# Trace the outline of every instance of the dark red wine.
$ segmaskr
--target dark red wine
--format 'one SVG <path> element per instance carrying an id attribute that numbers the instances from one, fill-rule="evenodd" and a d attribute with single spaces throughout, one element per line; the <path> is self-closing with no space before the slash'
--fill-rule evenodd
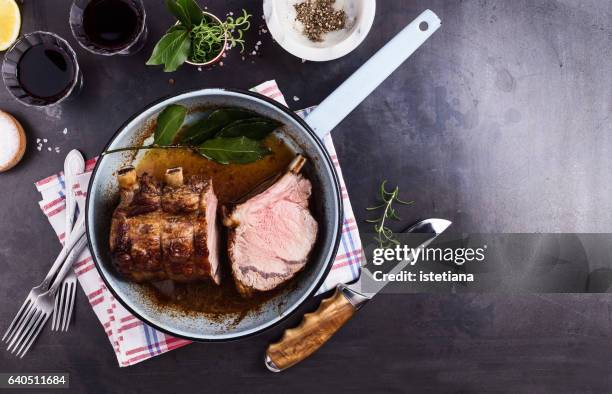
<path id="1" fill-rule="evenodd" d="M 87 36 L 94 44 L 102 48 L 111 49 L 120 49 L 125 47 L 131 43 L 137 35 L 139 27 L 138 14 L 131 4 L 124 0 L 92 0 L 86 7 L 83 16 L 83 27 Z"/>
<path id="2" fill-rule="evenodd" d="M 53 45 L 39 44 L 30 48 L 24 53 L 19 61 L 17 68 L 17 75 L 20 85 L 26 92 L 32 96 L 52 102 L 64 96 L 70 88 L 75 78 L 75 71 L 74 66 L 69 56 L 61 49 Z"/>

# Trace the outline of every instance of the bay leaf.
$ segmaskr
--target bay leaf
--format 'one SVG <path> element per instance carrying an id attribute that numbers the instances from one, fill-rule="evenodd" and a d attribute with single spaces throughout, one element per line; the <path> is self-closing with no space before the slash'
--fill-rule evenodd
<path id="1" fill-rule="evenodd" d="M 163 146 L 172 144 L 185 119 L 187 111 L 186 108 L 180 105 L 173 104 L 168 106 L 158 115 L 156 127 L 154 135 L 154 144 Z"/>
<path id="2" fill-rule="evenodd" d="M 175 71 L 179 66 L 183 64 L 189 55 L 191 46 L 191 41 L 188 30 L 177 28 L 165 34 L 156 45 L 150 58 L 146 63 L 148 65 L 164 65 L 164 71 L 167 72 Z"/>
<path id="3" fill-rule="evenodd" d="M 197 3 L 193 0 L 177 0 L 177 2 L 185 11 L 190 19 L 193 26 L 200 24 L 204 18 L 202 10 Z"/>
<path id="4" fill-rule="evenodd" d="M 190 29 L 193 25 L 192 20 L 187 9 L 183 6 L 182 2 L 175 0 L 166 0 L 166 6 L 169 11 L 176 17 L 181 24 Z"/>
<path id="5" fill-rule="evenodd" d="M 269 149 L 263 145 L 260 141 L 253 140 L 245 137 L 229 138 L 217 137 L 206 141 L 198 147 L 198 151 L 205 157 L 223 164 L 245 164 L 257 161 L 270 153 Z"/>
<path id="6" fill-rule="evenodd" d="M 241 137 L 243 136 L 251 139 L 260 140 L 264 138 L 269 134 L 279 127 L 278 123 L 267 118 L 258 117 L 235 121 L 225 127 L 215 136 L 228 138 L 235 137 Z"/>
<path id="7" fill-rule="evenodd" d="M 232 108 L 221 108 L 213 111 L 209 116 L 198 121 L 186 129 L 182 134 L 181 142 L 190 145 L 198 145 L 211 138 L 224 127 L 235 121 L 257 116 L 253 112 Z"/>

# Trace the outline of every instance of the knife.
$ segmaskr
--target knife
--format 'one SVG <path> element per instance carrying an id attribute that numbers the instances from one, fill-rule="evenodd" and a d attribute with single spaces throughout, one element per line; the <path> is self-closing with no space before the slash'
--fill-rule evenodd
<path id="1" fill-rule="evenodd" d="M 338 284 L 333 295 L 323 300 L 316 311 L 305 314 L 303 320 L 297 327 L 286 330 L 280 341 L 269 345 L 265 355 L 265 365 L 271 372 L 280 372 L 300 362 L 312 354 L 331 338 L 353 315 L 388 284 L 388 282 L 374 280 L 372 272 L 366 267 L 362 267 L 360 278 L 351 285 Z M 431 218 L 421 221 L 404 232 L 409 233 L 419 233 L 426 234 L 427 239 L 418 246 L 424 249 L 452 224 L 449 220 Z M 411 252 L 408 258 L 396 264 L 388 274 L 397 274 L 415 259 Z M 366 280 L 368 284 L 366 290 L 363 285 Z"/>

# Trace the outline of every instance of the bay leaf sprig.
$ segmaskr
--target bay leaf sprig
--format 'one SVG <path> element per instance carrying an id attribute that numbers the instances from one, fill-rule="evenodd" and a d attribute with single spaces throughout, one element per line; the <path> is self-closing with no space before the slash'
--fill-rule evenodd
<path id="1" fill-rule="evenodd" d="M 117 152 L 153 149 L 185 149 L 222 164 L 247 164 L 258 160 L 271 153 L 269 149 L 261 140 L 280 126 L 278 122 L 259 116 L 252 112 L 234 108 L 222 108 L 206 112 L 202 118 L 193 124 L 184 126 L 187 110 L 184 106 L 173 104 L 163 109 L 157 117 L 152 144 L 143 146 L 133 146 L 108 150 L 102 154 L 108 154 Z"/>
<path id="2" fill-rule="evenodd" d="M 375 219 L 369 219 L 365 221 L 374 224 L 375 235 L 374 239 L 378 243 L 380 248 L 385 248 L 392 247 L 399 244 L 392 230 L 388 226 L 388 220 L 400 220 L 395 207 L 394 208 L 394 203 L 398 203 L 404 205 L 410 205 L 414 204 L 414 201 L 404 201 L 399 198 L 399 187 L 397 186 L 389 192 L 386 187 L 387 180 L 384 180 L 379 187 L 378 197 L 380 204 L 365 209 L 367 210 L 381 212 L 381 216 Z"/>
<path id="3" fill-rule="evenodd" d="M 240 46 L 242 54 L 244 50 L 244 34 L 250 27 L 250 14 L 243 9 L 242 15 L 234 19 L 231 15 L 227 16 L 226 20 L 221 22 L 204 13 L 195 0 L 166 0 L 166 6 L 170 13 L 177 19 L 177 23 L 169 28 L 156 45 L 146 65 L 164 65 L 164 72 L 171 72 L 176 70 L 187 60 L 197 63 L 205 63 L 213 59 L 223 51 L 227 41 L 228 48 Z"/>

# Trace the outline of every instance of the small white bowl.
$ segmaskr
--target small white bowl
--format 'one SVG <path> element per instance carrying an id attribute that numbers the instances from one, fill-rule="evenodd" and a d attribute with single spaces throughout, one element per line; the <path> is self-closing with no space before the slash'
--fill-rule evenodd
<path id="1" fill-rule="evenodd" d="M 376 5 L 376 0 L 336 0 L 334 7 L 345 11 L 347 16 L 346 27 L 342 30 L 325 33 L 323 42 L 312 42 L 303 33 L 303 25 L 296 20 L 296 11 L 294 5 L 299 4 L 305 0 L 264 0 L 263 4 L 264 16 L 269 30 L 275 40 L 286 50 L 293 55 L 306 60 L 315 61 L 326 61 L 339 58 L 347 54 L 357 47 L 366 37 L 373 23 Z"/>

